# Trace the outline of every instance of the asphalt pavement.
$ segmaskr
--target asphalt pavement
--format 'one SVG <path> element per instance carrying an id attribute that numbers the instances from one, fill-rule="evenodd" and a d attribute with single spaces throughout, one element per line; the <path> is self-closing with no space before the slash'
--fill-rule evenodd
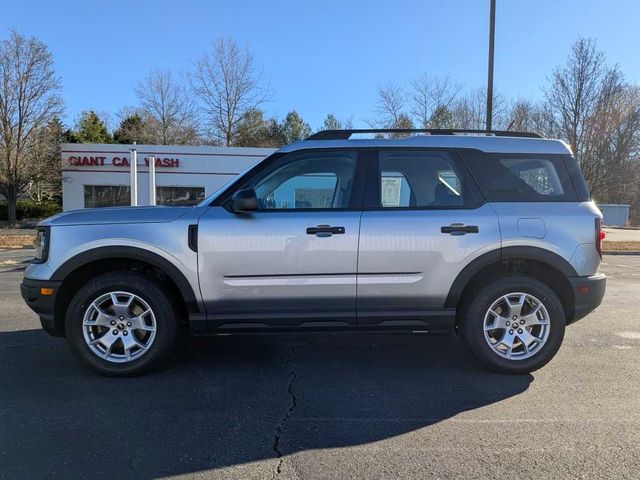
<path id="1" fill-rule="evenodd" d="M 77 364 L 63 339 L 52 338 L 39 329 L 37 317 L 24 304 L 19 294 L 19 283 L 29 251 L 0 251 L 0 478 L 135 478 L 180 477 L 257 479 L 436 478 L 489 478 L 550 479 L 573 478 L 640 479 L 640 309 L 640 256 L 606 256 L 602 270 L 610 276 L 602 307 L 568 329 L 563 346 L 553 362 L 531 375 L 503 376 L 480 369 L 458 338 L 451 337 L 356 335 L 256 336 L 184 339 L 169 366 L 156 373 L 132 379 L 99 378 Z"/>

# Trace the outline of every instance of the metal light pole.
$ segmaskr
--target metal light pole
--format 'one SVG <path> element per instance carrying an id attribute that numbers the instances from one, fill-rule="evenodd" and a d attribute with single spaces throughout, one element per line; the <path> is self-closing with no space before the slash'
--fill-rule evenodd
<path id="1" fill-rule="evenodd" d="M 131 202 L 131 206 L 138 206 L 137 195 L 137 150 L 135 147 L 136 142 L 134 142 L 134 147 L 130 151 L 130 184 Z"/>
<path id="2" fill-rule="evenodd" d="M 487 130 L 492 130 L 493 89 L 494 54 L 495 28 L 495 14 L 496 0 L 490 0 L 490 21 L 489 44 L 488 69 L 487 98 L 486 127 Z"/>

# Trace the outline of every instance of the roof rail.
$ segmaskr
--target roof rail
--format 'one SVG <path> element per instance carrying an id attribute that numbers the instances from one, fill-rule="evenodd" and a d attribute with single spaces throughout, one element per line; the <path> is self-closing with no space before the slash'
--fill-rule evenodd
<path id="1" fill-rule="evenodd" d="M 544 138 L 537 133 L 531 132 L 521 132 L 497 130 L 450 129 L 348 129 L 344 130 L 326 130 L 315 133 L 304 140 L 346 140 L 355 134 L 384 134 L 395 133 L 404 134 L 425 133 L 431 135 L 451 135 L 468 134 L 492 136 L 507 137 L 540 138 Z"/>

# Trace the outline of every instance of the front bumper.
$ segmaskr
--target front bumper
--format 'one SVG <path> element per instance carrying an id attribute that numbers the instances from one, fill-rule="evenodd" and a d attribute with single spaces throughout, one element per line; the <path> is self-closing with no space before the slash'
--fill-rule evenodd
<path id="1" fill-rule="evenodd" d="M 573 318 L 569 319 L 568 323 L 574 322 L 584 317 L 600 305 L 605 292 L 606 280 L 606 276 L 602 272 L 591 276 L 581 277 L 570 277 L 569 280 L 572 286 L 574 297 L 574 313 Z"/>
<path id="2" fill-rule="evenodd" d="M 56 297 L 59 288 L 62 282 L 56 281 L 47 281 L 24 278 L 20 288 L 22 297 L 30 308 L 39 315 L 40 321 L 43 328 L 51 335 L 60 337 L 64 337 L 64 325 L 62 321 L 58 321 L 55 317 L 55 307 Z M 44 295 L 40 293 L 42 288 L 54 290 L 52 295 Z"/>

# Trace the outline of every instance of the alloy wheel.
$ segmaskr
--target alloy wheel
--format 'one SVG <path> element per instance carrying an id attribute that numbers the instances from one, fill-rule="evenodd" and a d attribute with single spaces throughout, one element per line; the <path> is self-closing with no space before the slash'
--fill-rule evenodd
<path id="1" fill-rule="evenodd" d="M 513 292 L 502 296 L 493 302 L 487 311 L 484 318 L 484 336 L 487 343 L 497 355 L 510 360 L 524 360 L 537 354 L 547 342 L 550 331 L 550 316 L 542 301 L 530 294 L 521 292 Z"/>
<path id="2" fill-rule="evenodd" d="M 144 355 L 154 342 L 156 335 L 156 318 L 153 311 L 146 301 L 139 296 L 129 292 L 121 291 L 114 291 L 102 295 L 93 301 L 86 310 L 83 320 L 83 333 L 86 344 L 95 355 L 107 361 L 117 363 L 124 363 L 136 360 Z"/>

